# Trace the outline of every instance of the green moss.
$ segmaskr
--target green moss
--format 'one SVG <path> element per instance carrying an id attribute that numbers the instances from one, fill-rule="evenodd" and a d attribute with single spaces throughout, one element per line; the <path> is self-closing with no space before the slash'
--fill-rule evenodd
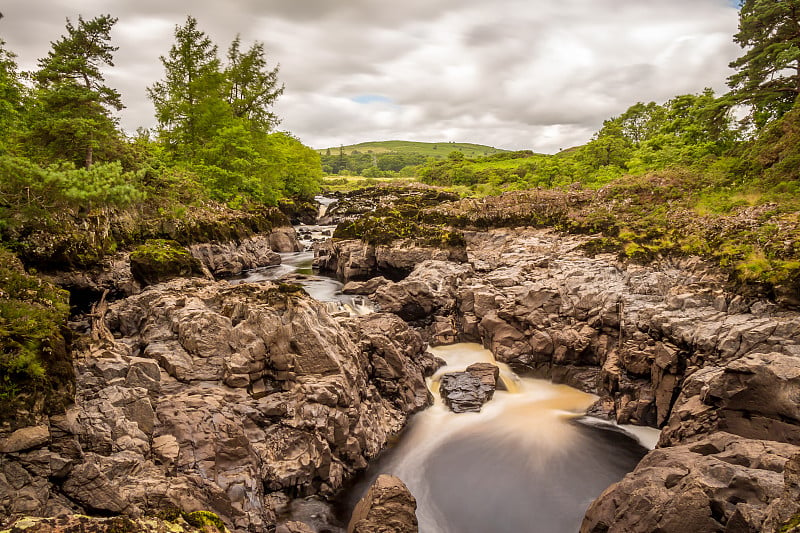
<path id="1" fill-rule="evenodd" d="M 796 514 L 783 524 L 778 531 L 778 533 L 794 533 L 800 529 L 800 514 Z"/>
<path id="2" fill-rule="evenodd" d="M 214 513 L 207 511 L 195 511 L 195 512 L 184 514 L 184 519 L 192 526 L 200 528 L 211 526 L 220 532 L 224 532 L 227 531 L 225 526 L 219 516 Z"/>
<path id="3" fill-rule="evenodd" d="M 155 284 L 176 277 L 186 277 L 194 275 L 202 275 L 202 267 L 199 261 L 195 258 L 183 247 L 177 241 L 158 239 L 148 241 L 134 250 L 130 257 L 132 274 L 136 279 L 145 284 Z"/>

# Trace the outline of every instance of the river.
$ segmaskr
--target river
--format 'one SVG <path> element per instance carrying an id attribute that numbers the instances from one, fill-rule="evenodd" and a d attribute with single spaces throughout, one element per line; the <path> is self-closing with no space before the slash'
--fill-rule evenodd
<path id="1" fill-rule="evenodd" d="M 403 480 L 417 499 L 420 533 L 571 533 L 578 531 L 585 509 L 604 489 L 631 471 L 657 439 L 658 430 L 635 427 L 636 435 L 610 423 L 582 416 L 597 397 L 563 385 L 556 385 L 544 380 L 516 376 L 507 366 L 497 363 L 489 351 L 476 344 L 463 343 L 429 349 L 448 363 L 427 381 L 436 398 L 433 406 L 413 416 L 399 438 L 340 497 L 335 506 L 341 526 L 346 523 L 355 504 L 378 475 L 389 472 Z M 334 226 L 302 226 L 297 229 L 306 250 L 282 255 L 282 265 L 251 271 L 232 283 L 284 279 L 301 284 L 312 297 L 331 304 L 332 309 L 361 314 L 373 311 L 369 301 L 341 294 L 342 282 L 312 272 L 313 243 L 330 235 Z M 473 362 L 491 362 L 499 366 L 508 391 L 498 391 L 479 413 L 454 414 L 446 408 L 437 394 L 439 377 L 446 372 L 462 371 Z M 331 525 L 323 504 L 313 499 L 294 503 L 293 518 L 319 524 L 317 531 L 344 531 Z"/>

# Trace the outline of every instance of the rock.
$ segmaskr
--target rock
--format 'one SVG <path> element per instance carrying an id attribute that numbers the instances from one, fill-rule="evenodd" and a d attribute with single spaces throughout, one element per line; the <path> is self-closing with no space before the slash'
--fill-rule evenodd
<path id="1" fill-rule="evenodd" d="M 462 262 L 466 260 L 466 252 L 461 248 L 442 248 L 423 246 L 418 246 L 409 240 L 396 241 L 388 245 L 373 245 L 354 240 L 338 240 L 334 239 L 325 242 L 315 248 L 315 266 L 322 271 L 332 272 L 345 282 L 370 278 L 377 275 L 382 275 L 392 279 L 404 278 L 419 264 L 428 261 L 451 261 Z"/>
<path id="2" fill-rule="evenodd" d="M 302 522 L 294 521 L 290 521 L 279 525 L 276 529 L 275 533 L 316 533 L 316 531 L 309 526 Z"/>
<path id="3" fill-rule="evenodd" d="M 281 260 L 280 255 L 271 249 L 272 242 L 271 235 L 257 235 L 239 242 L 194 244 L 190 248 L 191 254 L 196 258 L 217 278 L 224 278 L 239 275 L 244 271 L 256 268 L 280 264 Z"/>
<path id="4" fill-rule="evenodd" d="M 347 529 L 348 533 L 418 533 L 418 524 L 416 516 L 416 500 L 402 481 L 393 475 L 381 474 L 370 487 L 365 495 L 356 506 Z"/>
<path id="5" fill-rule="evenodd" d="M 489 363 L 476 363 L 467 367 L 465 372 L 448 373 L 441 376 L 439 391 L 444 403 L 455 413 L 469 412 L 479 412 L 483 404 L 492 399 L 497 386 L 499 375 L 499 368 Z"/>
<path id="6" fill-rule="evenodd" d="M 470 373 L 478 377 L 481 381 L 483 387 L 487 395 L 487 401 L 493 398 L 494 391 L 498 388 L 498 384 L 503 384 L 499 379 L 499 369 L 497 366 L 490 363 L 473 363 L 466 368 L 466 372 Z"/>
<path id="7" fill-rule="evenodd" d="M 695 443 L 651 451 L 632 472 L 621 481 L 608 488 L 588 509 L 581 528 L 581 533 L 644 531 L 661 531 L 665 533 L 683 533 L 689 531 L 760 531 L 770 504 L 784 494 L 784 466 L 800 449 L 792 445 L 767 441 L 747 439 L 721 432 Z"/>
<path id="8" fill-rule="evenodd" d="M 400 282 L 383 284 L 375 293 L 372 298 L 382 310 L 397 314 L 405 320 L 414 320 L 423 318 L 435 313 L 449 314 L 456 309 L 456 289 L 460 281 L 468 275 L 471 271 L 470 267 L 446 261 L 431 260 L 420 263 L 409 276 Z"/>
<path id="9" fill-rule="evenodd" d="M 153 285 L 177 277 L 203 276 L 202 264 L 177 242 L 168 240 L 150 240 L 134 249 L 130 256 L 131 271 L 134 278 L 143 285 Z"/>
<path id="10" fill-rule="evenodd" d="M 348 294 L 363 295 L 367 296 L 372 294 L 380 287 L 389 282 L 386 278 L 379 276 L 363 282 L 353 281 L 347 282 L 342 289 L 342 294 Z"/>
<path id="11" fill-rule="evenodd" d="M 16 430 L 8 437 L 0 440 L 0 452 L 5 453 L 11 453 L 38 447 L 47 443 L 50 439 L 50 432 L 48 426 L 31 426 Z"/>
<path id="12" fill-rule="evenodd" d="M 395 315 L 378 313 L 361 318 L 333 319 L 324 306 L 290 285 L 218 283 L 199 279 L 176 279 L 146 288 L 142 293 L 110 304 L 106 322 L 116 338 L 86 345 L 75 357 L 76 403 L 62 419 L 51 417 L 49 437 L 45 426 L 23 430 L 5 442 L 9 451 L 0 465 L 0 519 L 55 513 L 153 514 L 166 506 L 188 513 L 207 510 L 217 514 L 231 531 L 267 531 L 277 526 L 277 512 L 269 506 L 274 493 L 332 496 L 357 470 L 365 467 L 403 427 L 408 416 L 432 402 L 424 378 L 435 370 L 437 362 L 427 351 L 421 336 Z M 38 454 L 33 468 L 26 454 Z"/>
<path id="13" fill-rule="evenodd" d="M 764 439 L 800 445 L 800 407 L 794 399 L 800 397 L 800 361 L 797 357 L 776 353 L 763 354 L 751 354 L 735 360 L 723 367 L 706 367 L 690 376 L 685 383 L 660 440 L 660 445 L 670 445 L 695 439 L 718 430 L 722 430 L 749 438 Z"/>
<path id="14" fill-rule="evenodd" d="M 163 533 L 168 531 L 172 533 L 226 533 L 222 530 L 211 524 L 205 524 L 199 527 L 188 524 L 183 518 L 178 518 L 173 522 L 160 518 L 149 517 L 145 518 L 131 518 L 122 516 L 109 518 L 102 518 L 79 515 L 62 515 L 56 518 L 40 518 L 28 517 L 15 521 L 6 531 L 10 533 L 34 532 L 41 533 L 70 533 L 74 532 L 87 533 Z"/>

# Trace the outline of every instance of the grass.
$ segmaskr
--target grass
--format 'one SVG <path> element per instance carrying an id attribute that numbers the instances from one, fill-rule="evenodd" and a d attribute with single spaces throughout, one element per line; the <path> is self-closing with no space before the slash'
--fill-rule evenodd
<path id="1" fill-rule="evenodd" d="M 383 178 L 376 178 L 360 176 L 348 176 L 334 175 L 323 178 L 322 186 L 323 192 L 349 192 L 379 185 L 403 186 L 417 181 L 413 178 L 401 177 Z"/>
<path id="2" fill-rule="evenodd" d="M 455 143 L 445 142 L 435 143 L 392 140 L 394 141 L 374 141 L 339 147 L 333 147 L 316 151 L 322 154 L 329 150 L 335 155 L 339 153 L 340 148 L 346 154 L 351 154 L 355 151 L 378 154 L 391 152 L 408 154 L 413 153 L 429 157 L 435 157 L 445 158 L 451 151 L 460 151 L 467 157 L 477 157 L 507 151 L 489 146 L 470 143 Z"/>

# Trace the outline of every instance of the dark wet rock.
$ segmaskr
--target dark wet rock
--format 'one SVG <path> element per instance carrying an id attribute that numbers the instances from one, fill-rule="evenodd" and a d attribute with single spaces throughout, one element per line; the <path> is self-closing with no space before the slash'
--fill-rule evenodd
<path id="1" fill-rule="evenodd" d="M 355 507 L 352 517 L 347 529 L 348 533 L 418 533 L 418 522 L 416 516 L 416 500 L 402 481 L 398 478 L 391 475 L 383 474 L 378 477 Z"/>
<path id="2" fill-rule="evenodd" d="M 582 533 L 645 531 L 661 531 L 665 533 L 684 533 L 688 531 L 724 531 L 728 532 L 771 531 L 776 529 L 761 529 L 768 514 L 775 508 L 770 506 L 786 495 L 785 468 L 788 460 L 799 452 L 800 448 L 789 444 L 747 439 L 721 432 L 694 443 L 651 451 L 630 475 L 608 488 L 589 508 L 581 528 Z"/>
<path id="3" fill-rule="evenodd" d="M 484 404 L 493 398 L 499 378 L 499 368 L 489 363 L 476 363 L 468 367 L 465 372 L 448 373 L 441 376 L 439 392 L 444 402 L 455 413 L 471 412 L 479 412 Z"/>
<path id="4" fill-rule="evenodd" d="M 481 380 L 482 386 L 487 395 L 487 400 L 491 400 L 493 397 L 495 389 L 496 391 L 502 383 L 499 378 L 499 369 L 497 366 L 490 363 L 475 363 L 470 365 L 466 368 L 466 372 L 473 374 Z"/>

